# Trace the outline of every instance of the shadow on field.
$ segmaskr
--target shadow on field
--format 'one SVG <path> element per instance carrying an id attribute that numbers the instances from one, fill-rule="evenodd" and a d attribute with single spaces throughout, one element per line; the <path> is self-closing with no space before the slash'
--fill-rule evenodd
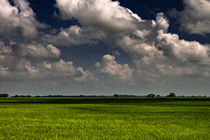
<path id="1" fill-rule="evenodd" d="M 56 97 L 49 97 L 31 98 L 17 98 L 11 97 L 13 98 L 0 98 L 0 104 L 10 103 L 19 104 L 23 104 L 21 103 L 28 104 L 120 104 L 142 104 L 153 103 L 158 104 L 158 102 L 167 102 L 186 101 L 210 101 L 210 98 L 168 98 L 154 98 L 136 97 L 129 98 L 127 97 L 123 98 L 123 97 L 83 97 L 64 97 L 60 98 Z M 167 105 L 167 104 L 168 103 L 164 104 Z M 174 104 L 169 104 L 172 105 Z"/>

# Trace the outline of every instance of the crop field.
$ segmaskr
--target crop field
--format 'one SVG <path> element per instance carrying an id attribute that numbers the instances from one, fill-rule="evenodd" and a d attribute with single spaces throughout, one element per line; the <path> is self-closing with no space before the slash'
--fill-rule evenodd
<path id="1" fill-rule="evenodd" d="M 126 139 L 151 140 L 153 139 L 178 140 L 206 140 L 210 139 L 210 98 L 128 98 L 94 97 L 51 98 L 42 98 L 0 98 L 0 139 L 5 140 L 13 140 L 18 139 L 22 140 L 29 139 L 63 139 L 80 139 L 84 140 L 88 139 L 92 140 L 96 139 L 100 140 L 105 139 L 109 140 L 113 139 L 117 139 L 121 140 Z"/>

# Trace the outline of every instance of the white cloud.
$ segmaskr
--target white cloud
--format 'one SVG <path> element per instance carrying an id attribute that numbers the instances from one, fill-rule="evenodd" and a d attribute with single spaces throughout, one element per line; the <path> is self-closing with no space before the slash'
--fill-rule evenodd
<path id="1" fill-rule="evenodd" d="M 11 54 L 12 53 L 12 49 L 4 44 L 4 42 L 0 41 L 0 53 L 1 55 L 6 54 Z"/>
<path id="2" fill-rule="evenodd" d="M 180 40 L 178 34 L 171 34 L 166 32 L 169 26 L 168 21 L 161 12 L 160 14 L 157 15 L 156 21 L 150 21 L 152 22 L 147 21 L 141 22 L 138 30 L 129 35 L 124 36 L 123 39 L 118 40 L 118 45 L 126 52 L 131 56 L 132 60 L 136 66 L 136 70 L 141 78 L 143 77 L 146 79 L 153 79 L 158 78 L 162 75 L 197 75 L 204 76 L 208 69 L 205 67 L 209 67 L 210 61 L 210 53 L 209 49 L 210 45 L 205 45 L 198 43 L 200 42 L 192 41 Z M 198 70 L 202 67 L 203 70 Z"/>
<path id="3" fill-rule="evenodd" d="M 148 65 L 151 64 L 160 59 L 163 59 L 163 52 L 159 50 L 158 49 L 156 46 L 151 45 L 147 44 L 141 40 L 135 39 L 130 38 L 132 37 L 126 36 L 121 40 L 120 39 L 119 45 L 121 45 L 122 49 L 126 52 L 132 57 L 135 62 L 139 61 L 138 63 L 140 62 L 144 64 L 144 65 Z"/>
<path id="4" fill-rule="evenodd" d="M 182 11 L 173 11 L 172 14 L 173 15 L 177 17 L 179 17 L 179 21 L 181 25 L 181 29 L 189 33 L 194 34 L 203 34 L 210 33 L 210 7 L 210 1 L 208 0 L 184 0 L 185 5 L 185 9 Z"/>
<path id="5" fill-rule="evenodd" d="M 158 71 L 163 75 L 175 76 L 182 75 L 198 75 L 196 74 L 200 75 L 200 70 L 198 69 L 194 66 L 182 66 L 184 67 L 169 65 L 171 64 L 157 64 L 156 66 Z"/>
<path id="6" fill-rule="evenodd" d="M 85 70 L 81 67 L 76 67 L 74 66 L 72 61 L 65 61 L 61 59 L 58 61 L 51 62 L 43 61 L 42 63 L 38 64 L 39 68 L 40 68 L 40 72 L 43 73 L 43 76 L 48 77 L 65 77 L 65 79 L 66 79 L 81 83 L 89 81 L 93 81 L 92 82 L 96 80 L 93 73 L 87 70 Z"/>
<path id="7" fill-rule="evenodd" d="M 103 34 L 98 33 L 93 30 L 86 28 L 82 28 L 76 25 L 73 25 L 68 28 L 63 29 L 62 27 L 58 32 L 57 30 L 57 32 L 44 35 L 44 38 L 43 36 L 42 41 L 49 43 L 51 43 L 55 45 L 61 46 L 65 46 L 69 47 L 73 45 L 91 44 L 95 44 L 98 42 L 95 40 L 98 40 L 102 38 Z"/>
<path id="8" fill-rule="evenodd" d="M 91 42 L 87 36 L 88 33 L 84 33 L 84 31 L 78 26 L 72 26 L 66 29 L 62 29 L 55 35 L 50 33 L 46 35 L 47 33 L 43 32 L 39 40 L 35 39 L 39 32 L 40 27 L 45 29 L 46 25 L 42 24 L 35 19 L 35 14 L 31 8 L 29 3 L 25 0 L 14 0 L 12 6 L 8 0 L 0 0 L 0 34 L 9 41 L 12 43 L 3 43 L 6 42 L 3 38 L 4 42 L 0 41 L 0 78 L 4 77 L 6 79 L 20 79 L 18 80 L 34 78 L 35 79 L 51 79 L 55 78 L 58 80 L 64 78 L 69 79 L 66 81 L 77 82 L 85 82 L 89 80 L 94 81 L 95 79 L 94 74 L 83 68 L 74 66 L 72 61 L 65 61 L 59 57 L 61 57 L 61 51 L 54 45 L 59 44 L 77 44 L 77 42 Z M 20 40 L 15 40 L 16 36 L 21 38 L 21 43 Z M 50 41 L 45 38 L 47 36 L 49 36 Z M 45 39 L 41 39 L 44 36 Z"/>
<path id="9" fill-rule="evenodd" d="M 79 82 L 94 81 L 96 80 L 93 73 L 92 73 L 87 70 L 85 70 L 81 67 L 76 67 L 74 66 L 72 61 L 63 61 L 65 60 L 59 58 L 61 54 L 60 50 L 54 46 L 49 44 L 45 46 L 39 43 L 33 43 L 29 44 L 29 43 L 24 44 L 24 43 L 19 44 L 11 43 L 7 45 L 4 43 L 0 41 L 0 77 L 3 77 L 2 76 L 7 79 L 10 79 L 11 77 L 20 79 L 37 78 L 44 79 L 42 78 L 50 79 L 54 78 L 58 79 L 65 78 L 63 77 L 68 78 L 69 81 Z"/>
<path id="10" fill-rule="evenodd" d="M 93 82 L 98 81 L 98 78 L 96 77 L 95 76 L 93 73 L 87 70 L 85 70 L 81 67 L 77 67 L 76 69 L 79 73 L 80 76 L 74 78 L 75 81 L 81 83 L 82 82 L 86 82 L 88 81 Z"/>
<path id="11" fill-rule="evenodd" d="M 151 74 L 154 77 L 159 77 L 160 74 L 164 75 L 163 69 L 165 68 L 167 72 L 164 74 L 191 75 L 203 75 L 207 71 L 206 67 L 209 67 L 210 58 L 209 57 L 209 45 L 205 45 L 198 43 L 200 42 L 192 41 L 180 40 L 178 34 L 172 34 L 168 33 L 169 23 L 168 19 L 164 15 L 163 13 L 158 13 L 156 19 L 157 20 L 142 20 L 138 15 L 134 14 L 128 9 L 121 6 L 118 1 L 104 0 L 106 1 L 98 0 L 68 0 L 70 1 L 62 0 L 57 0 L 57 6 L 61 14 L 64 19 L 68 19 L 75 18 L 81 23 L 82 27 L 89 28 L 94 28 L 94 32 L 103 32 L 104 36 L 97 39 L 107 42 L 112 47 L 118 46 L 130 56 L 133 62 L 140 77 L 147 77 L 151 78 Z M 101 72 L 106 73 L 114 76 L 117 72 L 115 68 L 118 66 L 113 56 L 109 56 L 111 61 L 108 61 L 108 58 L 103 58 L 103 62 L 95 64 L 97 67 L 101 67 Z M 199 73 L 198 66 L 203 67 L 204 70 Z M 187 2 L 193 2 L 193 0 L 184 1 Z M 110 36 L 110 38 L 105 38 L 103 37 Z M 207 13 L 205 10 L 202 12 Z M 207 1 L 205 0 L 199 0 L 202 1 Z M 108 32 L 111 30 L 112 32 Z M 191 71 L 188 69 L 192 69 Z"/>
<path id="12" fill-rule="evenodd" d="M 77 19 L 82 25 L 94 28 L 96 28 L 103 31 L 107 33 L 117 33 L 131 31 L 136 29 L 136 22 L 141 21 L 141 18 L 136 15 L 129 10 L 121 6 L 120 5 L 118 1 L 106 0 L 56 0 L 56 5 L 59 9 L 62 17 L 64 18 L 62 19 L 70 19 L 74 17 L 78 18 Z"/>
<path id="13" fill-rule="evenodd" d="M 29 4 L 27 1 L 23 0 L 14 0 L 14 6 L 11 5 L 8 0 L 1 0 L 0 3 L 0 29 L 1 27 L 0 33 L 5 35 L 6 34 L 12 35 L 21 33 L 25 38 L 28 38 L 37 36 L 38 33 L 37 28 L 41 28 L 45 27 L 45 25 L 38 22 L 35 18 L 35 14 L 31 8 L 30 9 Z M 12 34 L 10 33 L 13 32 Z"/>
<path id="14" fill-rule="evenodd" d="M 52 66 L 49 68 L 53 71 L 55 71 L 65 73 L 69 73 L 70 75 L 75 73 L 76 70 L 75 69 L 73 65 L 73 62 L 69 61 L 70 62 L 66 62 L 63 60 L 59 60 L 58 62 L 50 63 L 48 63 Z"/>
<path id="15" fill-rule="evenodd" d="M 20 47 L 19 51 L 18 49 L 20 55 L 25 57 L 42 58 L 59 58 L 61 53 L 59 49 L 54 46 L 50 44 L 49 44 L 45 46 L 41 44 L 38 43 L 24 44 L 23 43 L 19 45 Z"/>
<path id="16" fill-rule="evenodd" d="M 31 75 L 29 76 L 35 76 L 39 75 L 38 71 L 39 73 L 39 69 L 36 67 L 32 65 L 30 61 L 25 60 L 24 63 L 24 67 L 26 71 Z"/>
<path id="17" fill-rule="evenodd" d="M 168 20 L 166 19 L 163 13 L 158 13 L 156 19 L 157 24 L 159 27 L 161 29 L 165 31 L 167 31 L 169 26 Z"/>
<path id="18" fill-rule="evenodd" d="M 133 76 L 134 70 L 127 65 L 129 64 L 118 64 L 116 61 L 114 56 L 107 54 L 108 55 L 104 55 L 101 62 L 97 62 L 95 65 L 99 70 L 100 68 L 100 72 L 106 74 L 107 74 L 111 76 L 117 77 L 121 80 L 125 82 L 125 80 L 132 80 Z"/>
<path id="19" fill-rule="evenodd" d="M 210 63 L 210 51 L 209 46 L 205 45 L 203 45 L 195 41 L 190 41 L 180 40 L 178 35 L 174 34 L 166 33 L 161 32 L 163 31 L 159 31 L 158 34 L 157 38 L 160 43 L 161 44 L 159 44 L 162 49 L 166 51 L 164 52 L 170 57 L 174 57 L 180 61 L 182 63 L 193 65 L 191 64 L 200 64 L 209 65 Z"/>
<path id="20" fill-rule="evenodd" d="M 209 71 L 210 63 L 210 45 L 205 45 L 195 41 L 191 41 L 181 40 L 177 34 L 168 33 L 169 22 L 163 13 L 158 13 L 155 20 L 142 20 L 140 17 L 124 7 L 120 6 L 119 1 L 103 0 L 57 0 L 57 6 L 63 19 L 68 20 L 75 18 L 79 21 L 80 26 L 76 25 L 65 28 L 55 29 L 48 33 L 43 33 L 39 40 L 30 38 L 37 35 L 39 27 L 44 26 L 35 20 L 35 14 L 29 6 L 28 2 L 24 0 L 15 0 L 15 6 L 13 6 L 6 0 L 1 0 L 0 5 L 0 33 L 6 36 L 6 33 L 11 34 L 10 32 L 21 33 L 23 40 L 19 42 L 4 43 L 0 41 L 0 77 L 9 78 L 13 77 L 20 78 L 52 79 L 55 81 L 65 81 L 78 83 L 94 81 L 99 81 L 99 78 L 112 82 L 116 82 L 115 80 L 126 83 L 134 83 L 135 80 L 145 80 L 150 81 L 166 76 L 181 76 L 186 75 L 188 76 L 195 75 L 210 77 Z M 113 55 L 108 54 L 103 56 L 101 61 L 95 64 L 97 69 L 94 73 L 79 66 L 75 66 L 72 61 L 66 61 L 61 58 L 61 51 L 55 46 L 66 46 L 90 44 L 92 45 L 102 41 L 112 49 L 117 50 L 122 49 L 119 51 L 112 51 Z M 125 55 L 122 51 L 128 54 L 131 59 L 132 65 L 130 64 L 122 64 L 118 63 L 115 57 L 122 57 Z M 204 14 L 198 15 L 194 15 L 199 17 Z M 1 9 L 4 5 L 5 10 Z M 12 38 L 10 41 L 14 41 Z"/>

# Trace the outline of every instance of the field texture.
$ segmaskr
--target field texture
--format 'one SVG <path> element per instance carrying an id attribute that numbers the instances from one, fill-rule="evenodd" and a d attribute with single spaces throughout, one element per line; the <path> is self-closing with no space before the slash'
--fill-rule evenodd
<path id="1" fill-rule="evenodd" d="M 200 140 L 206 140 L 210 139 L 210 99 L 208 98 L 161 98 L 150 99 L 146 98 L 15 98 L 1 99 L 0 97 L 0 139 L 10 140 L 21 139 L 47 139 L 45 140 L 54 139 L 80 139 L 84 140 L 89 139 L 91 140 L 96 139 L 100 140 L 105 139 L 109 140 L 113 139 L 117 139 L 121 140 L 126 139 L 150 140 L 154 139 L 177 140 Z"/>

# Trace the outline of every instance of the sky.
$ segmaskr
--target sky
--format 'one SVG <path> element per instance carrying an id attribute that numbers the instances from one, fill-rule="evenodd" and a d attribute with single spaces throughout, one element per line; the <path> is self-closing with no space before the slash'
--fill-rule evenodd
<path id="1" fill-rule="evenodd" d="M 210 0 L 204 0 L 131 0 L 127 1 L 123 0 L 116 1 L 108 0 L 0 0 L 0 93 L 7 93 L 11 95 L 21 94 L 40 95 L 111 95 L 115 94 L 142 95 L 152 94 L 165 95 L 174 91 L 177 95 L 205 95 L 210 96 L 210 5 Z"/>

